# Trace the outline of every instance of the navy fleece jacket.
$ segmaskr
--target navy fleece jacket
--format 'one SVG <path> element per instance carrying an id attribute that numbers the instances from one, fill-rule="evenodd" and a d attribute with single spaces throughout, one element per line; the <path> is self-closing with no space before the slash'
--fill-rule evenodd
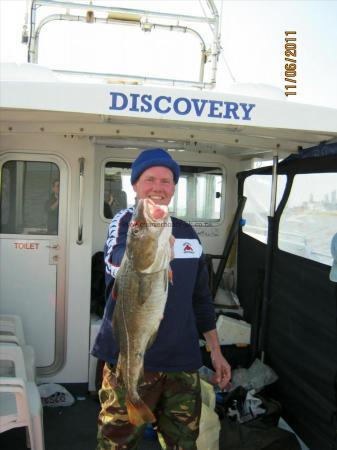
<path id="1" fill-rule="evenodd" d="M 172 233 L 175 238 L 174 257 L 170 264 L 173 272 L 173 284 L 169 285 L 168 297 L 163 319 L 161 322 L 155 342 L 146 352 L 144 362 L 144 370 L 157 371 L 191 371 L 196 370 L 203 364 L 199 347 L 199 332 L 203 333 L 215 328 L 215 315 L 212 298 L 208 286 L 208 277 L 201 245 L 196 233 L 190 225 L 180 219 L 172 218 Z M 133 212 L 133 208 L 120 211 L 114 218 L 110 224 L 107 241 L 104 250 L 106 266 L 106 295 L 107 301 L 101 326 L 91 354 L 100 359 L 115 364 L 118 357 L 118 348 L 114 339 L 111 321 L 115 304 L 111 296 L 112 285 L 123 256 L 125 249 L 128 226 Z"/>

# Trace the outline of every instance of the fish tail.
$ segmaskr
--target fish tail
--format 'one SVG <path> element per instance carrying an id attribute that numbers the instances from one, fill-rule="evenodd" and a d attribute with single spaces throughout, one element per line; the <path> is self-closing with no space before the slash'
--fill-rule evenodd
<path id="1" fill-rule="evenodd" d="M 171 268 L 170 268 L 168 272 L 169 281 L 172 286 L 173 286 L 173 272 Z"/>
<path id="2" fill-rule="evenodd" d="M 156 419 L 154 415 L 150 409 L 141 399 L 136 402 L 132 402 L 127 396 L 126 401 L 126 406 L 130 423 L 136 426 L 141 425 L 145 423 L 152 423 L 156 421 Z"/>

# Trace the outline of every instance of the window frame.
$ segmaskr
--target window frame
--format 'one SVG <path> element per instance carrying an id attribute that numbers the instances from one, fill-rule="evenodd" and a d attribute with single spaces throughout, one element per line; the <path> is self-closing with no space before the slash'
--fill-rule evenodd
<path id="1" fill-rule="evenodd" d="M 334 174 L 337 176 L 337 172 L 329 172 L 322 170 L 318 172 L 311 171 L 296 173 L 289 177 L 290 188 L 288 194 L 284 200 L 282 197 L 282 208 L 278 215 L 277 225 L 277 229 L 276 244 L 278 250 L 295 256 L 300 257 L 313 262 L 329 266 L 332 261 L 332 256 L 328 256 L 330 252 L 328 250 L 328 255 L 326 256 L 328 260 L 327 262 L 324 262 L 320 259 L 315 259 L 310 257 L 306 254 L 302 254 L 293 252 L 288 249 L 280 247 L 280 231 L 281 219 L 283 215 L 289 201 L 294 188 L 294 182 L 297 176 L 319 175 Z M 330 249 L 330 239 L 328 242 L 328 249 Z M 305 243 L 305 236 L 301 235 L 301 236 Z"/>
<path id="2" fill-rule="evenodd" d="M 184 162 L 177 161 L 177 162 L 182 170 L 184 166 L 191 167 L 216 167 L 221 171 L 222 181 L 222 188 L 220 204 L 220 215 L 219 219 L 210 219 L 206 220 L 183 218 L 173 214 L 173 216 L 185 221 L 196 227 L 201 226 L 219 226 L 224 222 L 225 216 L 224 212 L 226 203 L 227 189 L 226 180 L 227 182 L 227 172 L 225 166 L 221 163 L 216 161 L 214 162 L 192 162 L 182 161 Z M 105 168 L 107 163 L 115 163 L 119 164 L 121 163 L 130 164 L 130 168 L 134 159 L 130 160 L 122 159 L 118 157 L 107 157 L 102 160 L 100 174 L 101 174 L 100 185 L 100 198 L 99 215 L 102 221 L 110 225 L 111 219 L 104 217 L 104 205 L 105 183 Z"/>
<path id="3" fill-rule="evenodd" d="M 61 190 L 61 169 L 58 161 L 51 158 L 45 160 L 34 155 L 30 155 L 30 157 L 24 158 L 16 153 L 12 153 L 10 158 L 6 158 L 1 162 L 0 169 L 0 197 L 2 194 L 2 181 L 3 171 L 6 167 L 5 168 L 6 164 L 12 162 L 16 164 L 21 163 L 28 165 L 29 164 L 53 164 L 56 168 L 58 172 L 58 180 L 60 184 L 60 188 Z M 9 231 L 3 232 L 0 226 L 0 232 L 1 236 L 30 236 L 33 240 L 34 237 L 47 236 L 51 237 L 54 236 L 58 236 L 59 234 L 60 216 L 59 207 L 58 205 L 57 212 L 57 228 L 55 233 L 48 233 L 47 228 L 44 232 L 33 232 L 34 226 L 30 232 L 25 232 L 30 227 L 23 227 L 22 233 Z M 24 196 L 26 191 L 23 191 L 21 201 L 22 201 L 21 212 L 23 219 L 23 226 L 25 222 L 25 215 L 24 217 L 25 207 L 25 200 Z M 25 187 L 26 181 L 25 179 L 23 182 L 23 188 Z M 41 226 L 37 229 L 41 231 Z M 48 195 L 50 196 L 51 189 Z M 60 191 L 59 196 L 61 196 L 61 191 Z M 0 207 L 3 205 L 1 203 Z"/>
<path id="4" fill-rule="evenodd" d="M 287 164 L 281 164 L 278 168 L 277 175 L 283 175 L 287 177 L 287 180 L 283 194 L 275 211 L 274 220 L 275 234 L 273 244 L 278 251 L 283 252 L 298 258 L 302 258 L 313 263 L 329 266 L 329 262 L 326 262 L 306 256 L 308 255 L 295 253 L 279 247 L 279 240 L 280 230 L 279 232 L 280 221 L 293 189 L 293 184 L 294 180 L 297 175 L 313 175 L 336 174 L 337 171 L 332 169 L 334 167 L 329 160 L 335 158 L 335 155 L 331 158 L 322 158 L 316 162 L 315 158 L 312 158 L 302 161 L 303 165 L 299 166 L 298 165 L 296 160 L 287 161 Z M 245 183 L 248 178 L 255 175 L 272 175 L 272 167 L 263 167 L 263 168 L 251 170 L 246 172 L 242 172 L 238 174 L 239 184 L 239 193 L 243 195 Z M 244 234 L 257 241 L 261 244 L 267 246 L 269 242 L 262 242 L 244 231 L 244 226 L 241 232 Z M 316 163 L 320 161 L 320 165 Z"/>

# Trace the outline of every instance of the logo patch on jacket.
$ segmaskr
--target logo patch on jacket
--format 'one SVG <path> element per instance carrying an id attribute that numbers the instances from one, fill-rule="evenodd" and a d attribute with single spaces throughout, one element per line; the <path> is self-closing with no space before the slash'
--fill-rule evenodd
<path id="1" fill-rule="evenodd" d="M 190 240 L 176 238 L 174 246 L 174 257 L 178 259 L 187 258 L 198 258 L 201 256 L 202 252 L 202 248 L 200 242 L 196 239 L 188 239 Z"/>
<path id="2" fill-rule="evenodd" d="M 193 247 L 191 246 L 190 242 L 185 242 L 183 245 L 183 249 L 184 253 L 194 253 Z"/>

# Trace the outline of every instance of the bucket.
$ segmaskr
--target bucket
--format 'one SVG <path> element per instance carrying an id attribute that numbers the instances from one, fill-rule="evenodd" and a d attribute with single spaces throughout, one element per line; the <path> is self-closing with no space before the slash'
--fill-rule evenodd
<path id="1" fill-rule="evenodd" d="M 219 441 L 220 425 L 220 421 L 218 416 L 214 410 L 215 402 L 215 394 L 213 386 L 203 380 L 201 380 L 202 407 L 201 412 L 200 427 L 199 436 L 196 443 L 198 450 L 219 450 Z"/>

